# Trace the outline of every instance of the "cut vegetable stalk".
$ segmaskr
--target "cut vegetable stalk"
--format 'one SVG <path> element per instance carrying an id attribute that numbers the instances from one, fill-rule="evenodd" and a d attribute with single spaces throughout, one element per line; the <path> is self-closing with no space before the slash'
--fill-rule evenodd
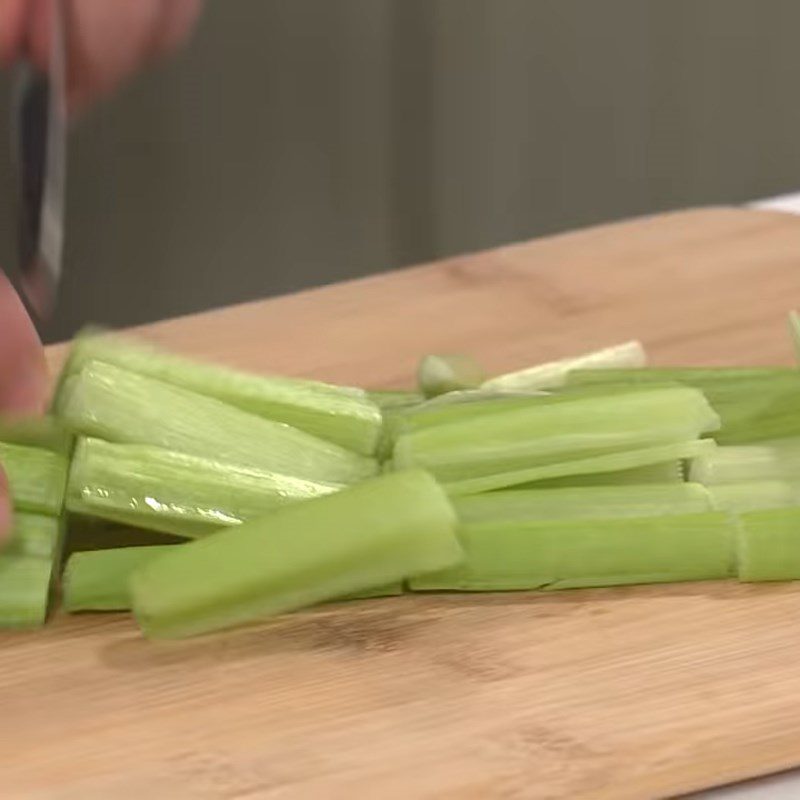
<path id="1" fill-rule="evenodd" d="M 796 580 L 800 578 L 800 507 L 793 507 L 758 511 L 742 514 L 739 519 L 740 523 L 738 541 L 738 579 L 745 582 L 778 581 Z"/>
<path id="2" fill-rule="evenodd" d="M 169 551 L 178 545 L 155 545 L 151 546 L 117 548 L 74 553 L 67 562 L 63 577 L 62 599 L 65 610 L 69 612 L 89 610 L 106 611 L 131 609 L 129 581 L 134 571 L 155 558 Z"/>
<path id="3" fill-rule="evenodd" d="M 390 458 L 397 438 L 402 432 L 461 418 L 478 416 L 488 410 L 493 411 L 497 409 L 497 403 L 508 400 L 513 397 L 517 401 L 516 405 L 526 405 L 531 396 L 527 395 L 520 399 L 519 395 L 509 395 L 481 390 L 451 391 L 427 400 L 421 396 L 417 402 L 390 404 L 383 407 L 383 427 L 377 451 L 378 460 L 385 461 Z"/>
<path id="4" fill-rule="evenodd" d="M 176 547 L 176 545 L 155 545 L 115 548 L 74 553 L 68 560 L 63 577 L 62 597 L 64 608 L 69 613 L 84 611 L 128 611 L 132 606 L 129 584 L 133 573 L 150 561 Z M 401 595 L 403 591 L 402 582 L 396 582 L 372 589 L 364 590 L 336 600 L 354 600 Z"/>
<path id="5" fill-rule="evenodd" d="M 381 410 L 395 407 L 412 405 L 423 401 L 424 397 L 417 392 L 402 390 L 372 390 L 367 392 L 369 397 Z"/>
<path id="6" fill-rule="evenodd" d="M 485 379 L 485 373 L 483 369 L 472 357 L 462 354 L 437 355 L 433 354 L 422 357 L 417 374 L 417 379 L 420 390 L 428 398 L 455 391 L 477 389 Z"/>
<path id="7" fill-rule="evenodd" d="M 52 574 L 52 564 L 50 560 L 38 557 L 24 556 L 11 556 L 0 554 L 0 628 L 33 628 L 42 626 L 46 622 Z"/>
<path id="8" fill-rule="evenodd" d="M 89 362 L 79 375 L 73 376 L 62 386 L 58 410 L 65 424 L 77 433 L 116 442 L 157 446 L 170 450 L 313 481 L 336 483 L 354 482 L 374 474 L 377 468 L 374 460 L 360 455 L 285 424 L 264 419 L 214 399 L 101 362 Z"/>
<path id="9" fill-rule="evenodd" d="M 514 372 L 501 375 L 484 382 L 483 386 L 490 389 L 513 390 L 536 390 L 558 388 L 565 384 L 570 373 L 579 369 L 606 369 L 628 367 L 643 367 L 646 362 L 646 354 L 640 342 L 631 341 L 622 344 L 586 353 L 578 356 L 545 363 Z"/>
<path id="10" fill-rule="evenodd" d="M 416 466 L 430 470 L 441 481 L 452 482 L 512 472 L 609 454 L 690 440 L 717 427 L 719 419 L 699 391 L 686 387 L 672 388 L 586 397 L 563 398 L 561 402 L 544 401 L 519 408 L 504 409 L 484 414 L 479 418 L 449 423 L 402 434 L 394 446 L 393 461 L 396 468 Z"/>
<path id="11" fill-rule="evenodd" d="M 403 433 L 410 433 L 426 428 L 435 427 L 445 423 L 475 421 L 486 414 L 494 414 L 502 410 L 529 408 L 535 403 L 550 402 L 563 402 L 563 397 L 533 392 L 507 392 L 479 389 L 450 392 L 418 403 L 384 409 L 384 426 L 378 457 L 385 461 L 390 457 L 397 439 Z"/>
<path id="12" fill-rule="evenodd" d="M 778 480 L 752 481 L 736 483 L 711 485 L 707 489 L 715 509 L 741 513 L 758 510 L 800 505 L 800 478 L 794 482 Z"/>
<path id="13" fill-rule="evenodd" d="M 381 425 L 380 411 L 364 390 L 314 381 L 274 376 L 256 375 L 218 366 L 198 363 L 116 335 L 87 333 L 76 339 L 61 377 L 57 398 L 68 379 L 80 373 L 90 362 L 99 361 L 215 399 L 260 417 L 284 423 L 363 455 L 373 455 L 377 444 Z"/>
<path id="14" fill-rule="evenodd" d="M 0 417 L 0 442 L 50 451 L 68 457 L 72 448 L 73 438 L 70 432 L 53 416 L 46 417 L 10 419 Z"/>
<path id="15" fill-rule="evenodd" d="M 720 444 L 742 444 L 796 436 L 800 436 L 800 371 L 792 368 L 648 368 L 638 369 L 577 371 L 570 374 L 568 382 L 569 386 L 610 385 L 637 387 L 678 383 L 700 389 L 721 419 L 721 427 L 713 435 Z"/>
<path id="16" fill-rule="evenodd" d="M 10 557 L 34 557 L 52 561 L 58 557 L 61 534 L 61 523 L 59 519 L 38 514 L 22 513 L 14 513 L 12 533 L 8 541 L 0 551 L 0 555 Z M 0 596 L 2 593 L 2 585 L 0 585 Z"/>
<path id="17" fill-rule="evenodd" d="M 633 584 L 723 579 L 734 573 L 732 521 L 727 513 L 710 512 L 697 514 L 611 519 L 585 519 L 467 524 L 459 529 L 466 556 L 461 564 L 439 572 L 411 579 L 410 588 L 416 591 L 433 590 L 480 591 L 583 588 Z"/>
<path id="18" fill-rule="evenodd" d="M 0 554 L 0 628 L 33 628 L 43 625 L 47 615 L 52 577 L 58 561 L 60 546 L 60 521 L 54 518 L 25 514 L 16 514 L 11 538 L 7 546 Z"/>
<path id="19" fill-rule="evenodd" d="M 690 479 L 708 485 L 765 480 L 800 480 L 800 439 L 795 438 L 752 445 L 730 446 L 720 447 L 697 459 L 691 464 Z"/>
<path id="20" fill-rule="evenodd" d="M 287 506 L 265 517 L 188 544 L 155 559 L 133 574 L 131 583 L 134 611 L 147 636 L 164 637 L 193 635 L 251 621 L 453 565 L 464 556 L 455 533 L 456 516 L 444 493 L 428 474 L 414 470 L 379 477 L 331 495 Z"/>
<path id="21" fill-rule="evenodd" d="M 514 409 L 529 408 L 546 400 L 553 402 L 562 402 L 564 398 L 540 393 L 503 392 L 480 389 L 451 392 L 414 404 L 387 409 L 390 415 L 391 429 L 394 440 L 400 433 L 413 432 L 447 423 L 475 421 L 483 416 Z"/>
<path id="22" fill-rule="evenodd" d="M 502 472 L 480 477 L 445 483 L 444 487 L 450 496 L 474 494 L 527 485 L 536 486 L 537 482 L 569 476 L 583 476 L 607 474 L 616 474 L 639 467 L 678 459 L 689 460 L 705 454 L 717 446 L 712 440 L 695 440 L 615 453 L 508 472 Z"/>
<path id="23" fill-rule="evenodd" d="M 592 519 L 655 516 L 698 513 L 714 510 L 707 490 L 698 484 L 671 484 L 612 487 L 570 487 L 550 489 L 518 490 L 500 491 L 453 499 L 453 505 L 461 525 L 489 522 L 496 523 L 588 518 Z"/>
<path id="24" fill-rule="evenodd" d="M 192 538 L 266 513 L 288 503 L 332 493 L 343 487 L 336 484 L 324 484 L 142 445 L 114 444 L 95 439 L 81 439 L 76 449 L 71 468 L 67 494 L 67 508 L 71 511 L 135 525 L 140 527 Z"/>
<path id="25" fill-rule="evenodd" d="M 10 492 L 15 508 L 26 511 L 52 515 L 60 514 L 63 504 L 68 467 L 68 461 L 65 455 L 41 448 L 0 442 L 0 462 L 8 478 Z"/>
<path id="26" fill-rule="evenodd" d="M 571 475 L 534 482 L 510 488 L 533 488 L 540 489 L 573 486 L 618 486 L 666 483 L 683 483 L 686 479 L 683 460 L 676 459 L 610 472 L 601 472 L 578 475 Z"/>

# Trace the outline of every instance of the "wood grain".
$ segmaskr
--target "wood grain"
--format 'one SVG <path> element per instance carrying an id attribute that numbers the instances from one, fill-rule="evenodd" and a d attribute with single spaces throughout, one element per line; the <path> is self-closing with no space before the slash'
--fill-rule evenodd
<path id="1" fill-rule="evenodd" d="M 660 797 L 800 764 L 800 586 L 717 583 L 572 592 L 410 597 L 328 606 L 221 636 L 173 644 L 145 642 L 127 616 L 58 617 L 43 633 L 0 635 L 0 795 L 5 798 L 275 798 L 615 798 Z M 245 367 L 383 386 L 400 386 L 409 381 L 421 352 L 468 350 L 495 371 L 641 336 L 658 364 L 791 364 L 784 314 L 800 300 L 800 219 L 766 213 L 708 208 L 593 229 L 152 326 L 145 335 L 180 351 Z M 56 366 L 64 351 L 54 347 L 49 355 Z"/>

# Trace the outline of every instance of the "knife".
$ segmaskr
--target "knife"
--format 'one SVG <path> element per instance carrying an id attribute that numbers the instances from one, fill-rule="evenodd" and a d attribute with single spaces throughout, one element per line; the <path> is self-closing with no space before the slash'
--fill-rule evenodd
<path id="1" fill-rule="evenodd" d="M 18 228 L 18 248 L 17 277 L 28 306 L 41 321 L 49 316 L 53 309 L 62 270 L 66 168 L 67 111 L 66 102 L 66 55 L 64 10 L 62 0 L 48 0 L 50 7 L 50 52 L 47 72 L 43 73 L 26 57 L 15 66 L 11 123 L 12 145 L 12 161 L 15 173 Z"/>

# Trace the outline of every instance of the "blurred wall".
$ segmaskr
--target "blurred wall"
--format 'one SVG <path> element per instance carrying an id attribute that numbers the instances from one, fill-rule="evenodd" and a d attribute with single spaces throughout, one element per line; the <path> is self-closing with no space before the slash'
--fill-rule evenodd
<path id="1" fill-rule="evenodd" d="M 120 326 L 277 293 L 610 219 L 687 205 L 736 202 L 800 188 L 800 104 L 794 94 L 800 78 L 800 4 L 789 0 L 295 0 L 211 0 L 191 46 L 163 68 L 146 74 L 82 121 L 71 141 L 67 262 L 61 307 L 47 338 L 64 338 L 88 321 Z M 12 258 L 12 226 L 7 202 L 0 209 L 0 263 Z"/>

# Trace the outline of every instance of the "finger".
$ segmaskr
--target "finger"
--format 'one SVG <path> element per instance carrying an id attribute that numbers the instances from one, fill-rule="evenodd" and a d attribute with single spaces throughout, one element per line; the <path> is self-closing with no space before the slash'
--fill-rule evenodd
<path id="1" fill-rule="evenodd" d="M 184 42 L 195 25 L 202 7 L 202 0 L 167 0 L 162 3 L 162 14 L 151 41 L 151 56 L 160 57 L 176 49 Z"/>
<path id="2" fill-rule="evenodd" d="M 154 47 L 154 38 L 162 23 L 162 18 L 166 18 L 168 27 L 172 27 L 173 12 L 164 13 L 163 0 L 72 0 L 67 6 L 68 83 L 68 104 L 73 113 L 99 98 L 112 92 L 127 78 L 147 62 Z M 29 49 L 35 62 L 43 67 L 48 64 L 51 5 L 47 0 L 31 0 L 34 4 L 28 40 Z M 179 28 L 188 9 L 181 8 L 186 0 L 168 0 L 177 7 L 175 25 Z"/>
<path id="3" fill-rule="evenodd" d="M 39 413 L 43 410 L 47 389 L 47 372 L 41 342 L 21 302 L 6 278 L 0 272 L 0 413 L 25 414 Z"/>
<path id="4" fill-rule="evenodd" d="M 1 467 L 0 469 L 0 548 L 5 543 L 10 536 L 13 522 L 11 504 L 7 479 Z"/>
<path id="5" fill-rule="evenodd" d="M 0 0 L 0 65 L 7 66 L 18 58 L 22 46 L 24 30 L 24 21 L 26 10 L 29 0 Z"/>
<path id="6" fill-rule="evenodd" d="M 68 85 L 67 89 L 70 108 L 81 106 L 112 91 L 143 62 L 146 56 L 153 27 L 159 16 L 161 0 L 72 0 L 67 6 Z M 28 41 L 33 60 L 43 68 L 47 65 L 49 58 L 51 4 L 45 0 L 35 0 Z"/>

